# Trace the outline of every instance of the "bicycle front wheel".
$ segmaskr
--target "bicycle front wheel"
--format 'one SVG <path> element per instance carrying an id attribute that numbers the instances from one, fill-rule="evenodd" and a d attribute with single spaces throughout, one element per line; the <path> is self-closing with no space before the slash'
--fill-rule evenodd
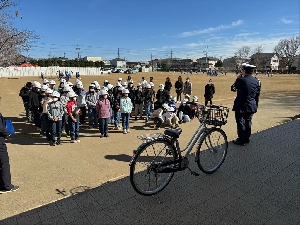
<path id="1" fill-rule="evenodd" d="M 196 155 L 196 159 L 199 169 L 203 172 L 207 174 L 210 174 L 214 172 L 221 166 L 225 159 L 227 153 L 228 145 L 227 137 L 225 133 L 222 129 L 218 128 L 212 128 L 208 130 L 207 129 L 207 133 L 205 133 L 203 138 L 200 139 L 200 142 L 197 151 Z"/>
<path id="2" fill-rule="evenodd" d="M 174 148 L 170 142 L 166 140 L 156 140 L 143 144 L 141 149 L 138 149 L 136 154 L 133 159 L 130 166 L 130 180 L 133 187 L 136 192 L 142 195 L 154 195 L 162 190 L 168 185 L 172 178 L 175 172 L 163 173 L 158 173 L 161 164 L 166 162 L 175 160 L 177 158 L 177 154 L 174 149 Z"/>

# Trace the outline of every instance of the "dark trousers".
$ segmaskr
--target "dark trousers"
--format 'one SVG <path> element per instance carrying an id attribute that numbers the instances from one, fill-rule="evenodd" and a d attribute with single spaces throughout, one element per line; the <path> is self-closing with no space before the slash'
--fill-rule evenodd
<path id="1" fill-rule="evenodd" d="M 86 113 L 86 107 L 84 106 L 85 107 L 80 107 L 81 112 L 80 117 L 80 124 L 84 124 L 85 123 Z"/>
<path id="2" fill-rule="evenodd" d="M 248 142 L 251 135 L 251 130 L 253 113 L 241 113 L 237 111 L 235 111 L 235 117 L 237 125 L 237 129 L 238 137 L 239 141 L 245 143 L 247 140 Z"/>
<path id="3" fill-rule="evenodd" d="M 176 92 L 177 94 L 177 101 L 181 101 L 182 100 L 181 97 L 182 92 Z"/>
<path id="4" fill-rule="evenodd" d="M 212 98 L 205 97 L 205 106 L 207 106 L 209 100 L 211 106 L 212 104 Z"/>
<path id="5" fill-rule="evenodd" d="M 80 118 L 76 118 L 77 120 L 75 123 L 69 115 L 68 120 L 69 128 L 70 132 L 71 140 L 75 140 L 79 139 L 79 123 L 78 119 Z"/>
<path id="6" fill-rule="evenodd" d="M 37 107 L 36 107 L 32 109 L 34 118 L 34 123 L 36 127 L 41 128 L 41 117 L 39 112 L 39 108 Z"/>
<path id="7" fill-rule="evenodd" d="M 61 130 L 66 132 L 67 135 L 71 134 L 70 133 L 69 125 L 68 124 L 68 120 L 69 116 L 66 112 L 63 116 L 62 121 L 62 126 Z"/>
<path id="8" fill-rule="evenodd" d="M 0 137 L 0 190 L 8 190 L 12 188 L 11 179 L 10 169 L 9 158 L 6 145 L 5 145 L 3 137 Z M 3 139 L 3 143 L 2 141 L 1 139 Z"/>
<path id="9" fill-rule="evenodd" d="M 49 138 L 50 140 L 50 129 L 51 131 L 50 122 L 52 122 L 48 119 L 48 115 L 47 113 L 43 113 L 41 119 L 41 134 L 46 136 L 48 140 Z"/>
<path id="10" fill-rule="evenodd" d="M 108 125 L 110 118 L 100 118 L 98 119 L 99 125 L 99 130 L 102 135 L 107 135 L 108 133 Z"/>
<path id="11" fill-rule="evenodd" d="M 62 120 L 57 120 L 59 121 L 50 121 L 51 133 L 51 138 L 52 142 L 55 142 L 56 136 L 57 138 L 57 142 L 60 142 L 61 136 L 62 129 L 61 131 L 62 125 Z"/>

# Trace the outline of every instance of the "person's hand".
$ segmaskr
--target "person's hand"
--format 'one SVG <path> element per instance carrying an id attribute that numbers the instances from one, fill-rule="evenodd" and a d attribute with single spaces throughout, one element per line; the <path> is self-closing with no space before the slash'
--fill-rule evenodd
<path id="1" fill-rule="evenodd" d="M 236 76 L 238 77 L 236 78 L 241 78 L 242 76 L 242 74 L 240 74 Z"/>
<path id="2" fill-rule="evenodd" d="M 72 122 L 77 122 L 76 118 L 71 119 L 74 121 Z"/>

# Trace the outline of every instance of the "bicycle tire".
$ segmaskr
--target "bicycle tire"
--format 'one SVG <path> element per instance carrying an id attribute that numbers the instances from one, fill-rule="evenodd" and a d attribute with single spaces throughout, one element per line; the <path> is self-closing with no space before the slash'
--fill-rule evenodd
<path id="1" fill-rule="evenodd" d="M 203 172 L 207 174 L 210 174 L 218 170 L 224 161 L 226 157 L 228 148 L 228 144 L 227 137 L 225 133 L 222 129 L 218 128 L 211 128 L 207 130 L 208 131 L 204 134 L 203 138 L 201 138 L 198 146 L 196 155 L 196 159 L 199 169 Z"/>
<path id="2" fill-rule="evenodd" d="M 156 140 L 144 143 L 139 147 L 131 162 L 130 167 L 130 181 L 132 186 L 136 192 L 142 195 L 148 196 L 156 194 L 164 189 L 168 185 L 172 178 L 175 172 L 165 173 L 157 173 L 157 169 L 161 163 L 171 160 L 175 160 L 177 157 L 177 153 L 175 150 L 175 148 L 168 139 L 162 139 L 160 140 Z M 158 144 L 157 151 L 153 146 Z M 149 182 L 153 181 L 154 185 Z M 158 176 L 163 177 L 158 179 Z M 148 181 L 148 188 L 146 188 L 147 184 Z M 143 161 L 145 165 L 142 165 Z M 158 182 L 160 183 L 158 186 Z M 146 184 L 146 186 L 142 185 Z"/>

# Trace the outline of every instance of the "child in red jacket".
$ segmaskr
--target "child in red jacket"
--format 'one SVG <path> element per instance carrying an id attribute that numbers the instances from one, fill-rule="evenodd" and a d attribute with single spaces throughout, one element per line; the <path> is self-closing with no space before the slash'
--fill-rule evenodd
<path id="1" fill-rule="evenodd" d="M 79 118 L 80 108 L 78 107 L 76 99 L 77 95 L 73 92 L 69 92 L 68 94 L 69 100 L 66 106 L 68 115 L 68 124 L 70 129 L 71 143 L 78 143 L 80 142 L 79 135 Z"/>

